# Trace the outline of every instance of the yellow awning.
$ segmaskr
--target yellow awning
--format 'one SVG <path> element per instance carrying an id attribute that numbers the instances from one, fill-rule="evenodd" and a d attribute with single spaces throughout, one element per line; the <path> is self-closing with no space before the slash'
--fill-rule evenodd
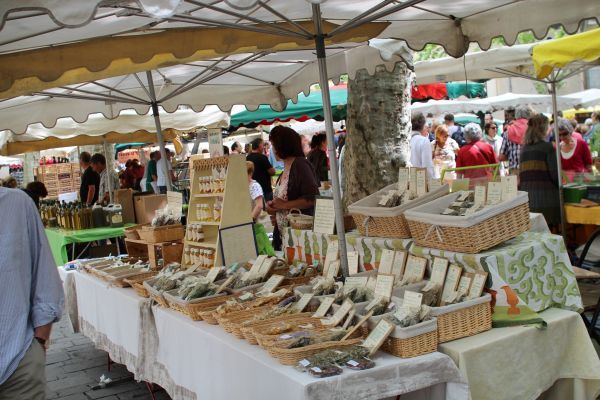
<path id="1" fill-rule="evenodd" d="M 593 62 L 600 59 L 600 27 L 586 32 L 542 43 L 538 45 L 534 46 L 532 58 L 538 79 L 546 78 L 555 68 L 562 68 L 576 61 Z"/>
<path id="2" fill-rule="evenodd" d="M 10 98 L 52 88 L 150 70 L 195 61 L 210 59 L 230 54 L 301 49 L 314 47 L 314 41 L 310 40 L 224 28 L 198 28 L 194 29 L 170 29 L 156 34 L 126 36 L 106 37 L 53 47 L 49 47 L 0 55 L 0 98 Z M 363 42 L 378 36 L 389 24 L 380 22 L 372 22 L 347 31 L 326 40 L 326 45 L 353 42 Z M 337 26 L 326 21 L 323 25 L 326 32 L 332 30 Z M 312 22 L 299 22 L 309 31 L 314 30 Z"/>
<path id="3" fill-rule="evenodd" d="M 16 142 L 8 142 L 0 151 L 0 155 L 7 156 L 36 151 L 75 146 L 96 145 L 103 144 L 104 141 L 111 144 L 128 143 L 153 143 L 157 142 L 157 138 L 156 134 L 145 130 L 140 130 L 126 134 L 114 132 L 110 132 L 99 136 L 81 135 L 65 139 L 50 137 L 40 140 Z M 170 129 L 165 129 L 163 133 L 165 141 L 169 141 L 174 143 L 177 153 L 181 152 L 181 144 L 174 130 Z"/>

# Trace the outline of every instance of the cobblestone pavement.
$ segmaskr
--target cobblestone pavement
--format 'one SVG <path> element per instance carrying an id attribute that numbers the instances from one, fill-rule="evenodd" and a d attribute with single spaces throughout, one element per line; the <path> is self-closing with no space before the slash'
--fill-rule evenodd
<path id="1" fill-rule="evenodd" d="M 73 334 L 67 318 L 63 318 L 53 329 L 50 348 L 47 353 L 46 371 L 47 379 L 47 398 L 51 400 L 92 400 L 96 399 L 115 400 L 152 399 L 145 384 L 136 382 L 124 366 L 116 364 L 111 364 L 111 372 L 107 371 L 107 352 L 96 349 L 91 341 L 81 334 Z M 103 389 L 92 390 L 98 383 L 102 374 L 116 381 L 123 381 Z M 162 390 L 154 394 L 157 400 L 170 400 L 169 396 Z"/>

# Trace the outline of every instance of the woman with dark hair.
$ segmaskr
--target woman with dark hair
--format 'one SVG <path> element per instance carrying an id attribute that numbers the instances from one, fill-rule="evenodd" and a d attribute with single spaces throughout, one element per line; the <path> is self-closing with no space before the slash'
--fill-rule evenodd
<path id="1" fill-rule="evenodd" d="M 329 180 L 328 173 L 328 159 L 326 151 L 327 149 L 327 143 L 326 134 L 322 133 L 318 133 L 313 136 L 311 142 L 311 151 L 307 154 L 307 159 L 312 165 L 316 175 L 316 178 L 321 182 Z"/>
<path id="2" fill-rule="evenodd" d="M 319 194 L 319 186 L 312 167 L 303 154 L 300 135 L 291 128 L 280 126 L 271 129 L 270 140 L 277 159 L 283 161 L 284 169 L 278 180 L 273 196 L 273 200 L 267 203 L 267 211 L 272 217 L 274 227 L 273 238 L 273 247 L 277 250 L 281 250 L 281 234 L 287 226 L 287 217 L 291 209 L 299 209 L 303 214 L 312 215 L 314 210 L 315 197 Z"/>
<path id="3" fill-rule="evenodd" d="M 40 200 L 48 196 L 48 192 L 43 182 L 35 181 L 29 183 L 23 191 L 29 195 L 34 202 L 37 208 L 39 209 L 39 204 Z"/>
<path id="4" fill-rule="evenodd" d="M 560 224 L 560 210 L 558 180 L 559 176 L 555 149 L 552 144 L 546 141 L 549 121 L 542 113 L 533 116 L 528 120 L 528 124 L 524 139 L 521 156 L 521 167 L 519 171 L 519 182 L 520 190 L 528 192 L 530 211 L 543 214 L 548 225 L 556 232 L 557 225 Z"/>

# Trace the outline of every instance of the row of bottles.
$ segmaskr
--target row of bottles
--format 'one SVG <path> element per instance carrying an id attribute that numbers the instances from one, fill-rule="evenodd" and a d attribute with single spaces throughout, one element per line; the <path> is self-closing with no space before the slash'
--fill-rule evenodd
<path id="1" fill-rule="evenodd" d="M 72 230 L 91 229 L 89 228 L 101 227 L 110 225 L 110 221 L 107 221 L 104 209 L 99 205 L 92 208 L 88 205 L 80 202 L 61 202 L 54 200 L 42 200 L 40 203 L 40 215 L 45 226 L 51 227 L 55 227 Z"/>
<path id="2" fill-rule="evenodd" d="M 213 205 L 206 203 L 197 203 L 195 212 L 196 216 L 196 220 L 200 222 L 220 222 L 222 214 L 222 198 L 217 198 Z"/>

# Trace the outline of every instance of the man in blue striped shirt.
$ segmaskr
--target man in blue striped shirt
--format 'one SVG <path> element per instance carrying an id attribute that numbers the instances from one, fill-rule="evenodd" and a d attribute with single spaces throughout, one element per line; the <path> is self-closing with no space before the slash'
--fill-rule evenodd
<path id="1" fill-rule="evenodd" d="M 21 399 L 42 400 L 46 399 L 45 352 L 50 335 L 52 324 L 58 320 L 62 314 L 64 299 L 62 286 L 38 211 L 32 200 L 23 191 L 12 189 L 0 188 L 0 361 L 0 400 L 11 399 Z"/>

